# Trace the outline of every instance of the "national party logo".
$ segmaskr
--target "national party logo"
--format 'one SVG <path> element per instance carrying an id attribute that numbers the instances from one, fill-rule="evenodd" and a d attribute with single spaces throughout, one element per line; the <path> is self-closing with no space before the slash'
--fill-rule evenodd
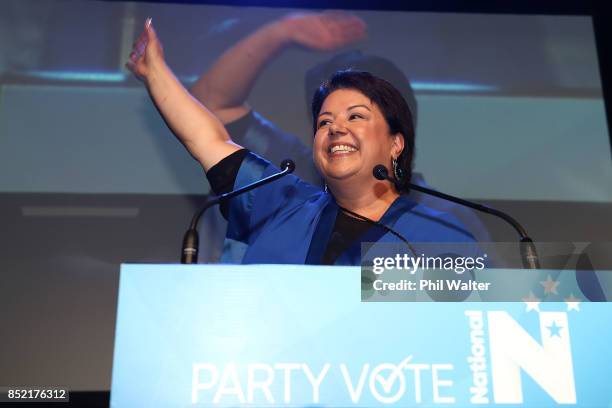
<path id="1" fill-rule="evenodd" d="M 465 312 L 469 325 L 471 349 L 467 359 L 472 375 L 472 383 L 469 389 L 471 404 L 487 404 L 491 402 L 498 404 L 520 404 L 525 402 L 522 383 L 522 372 L 524 372 L 536 383 L 558 404 L 576 404 L 576 393 L 570 336 L 571 331 L 567 312 L 557 311 L 539 311 L 538 305 L 527 307 L 538 313 L 539 341 L 513 319 L 507 311 L 487 311 L 469 310 Z M 570 307 L 574 310 L 579 310 L 575 301 Z"/>

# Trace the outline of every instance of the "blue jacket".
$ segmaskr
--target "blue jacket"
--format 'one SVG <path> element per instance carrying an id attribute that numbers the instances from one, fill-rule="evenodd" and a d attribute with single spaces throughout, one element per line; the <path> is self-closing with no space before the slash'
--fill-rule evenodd
<path id="1" fill-rule="evenodd" d="M 233 252 L 229 260 L 248 263 L 319 264 L 327 246 L 339 208 L 331 195 L 323 192 L 319 187 L 303 182 L 297 176 L 289 175 L 265 186 L 233 199 L 229 204 L 227 239 L 243 243 L 241 253 Z M 412 201 L 408 196 L 399 196 L 379 221 L 403 236 L 410 242 L 474 242 L 474 238 L 456 218 L 450 214 L 436 211 Z M 372 227 L 335 261 L 337 265 L 361 265 L 361 242 L 401 242 L 396 236 L 381 228 Z M 249 153 L 242 163 L 233 188 L 238 188 L 279 171 L 276 167 L 253 153 Z"/>

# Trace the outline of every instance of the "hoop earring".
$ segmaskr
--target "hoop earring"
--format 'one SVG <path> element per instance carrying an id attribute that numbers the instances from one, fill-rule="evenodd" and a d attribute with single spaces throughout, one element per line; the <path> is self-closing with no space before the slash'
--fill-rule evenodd
<path id="1" fill-rule="evenodd" d="M 398 164 L 398 161 L 395 157 L 392 161 L 393 173 L 396 180 L 396 181 L 400 182 L 403 178 L 404 177 L 404 173 L 402 169 L 400 168 Z"/>

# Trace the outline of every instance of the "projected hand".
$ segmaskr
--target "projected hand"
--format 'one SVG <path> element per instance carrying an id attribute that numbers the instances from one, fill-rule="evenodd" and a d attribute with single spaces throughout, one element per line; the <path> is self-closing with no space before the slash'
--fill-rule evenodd
<path id="1" fill-rule="evenodd" d="M 134 73 L 137 78 L 146 82 L 156 64 L 164 63 L 163 47 L 156 34 L 152 24 L 152 19 L 148 18 L 145 23 L 144 28 L 142 32 L 134 44 L 133 48 L 126 66 L 130 71 Z"/>
<path id="2" fill-rule="evenodd" d="M 356 16 L 346 13 L 335 11 L 328 11 L 318 14 L 292 14 L 284 18 L 281 22 L 281 26 L 289 38 L 296 43 L 309 49 L 321 51 L 330 51 L 358 41 L 366 37 L 366 31 L 367 27 L 364 21 Z"/>

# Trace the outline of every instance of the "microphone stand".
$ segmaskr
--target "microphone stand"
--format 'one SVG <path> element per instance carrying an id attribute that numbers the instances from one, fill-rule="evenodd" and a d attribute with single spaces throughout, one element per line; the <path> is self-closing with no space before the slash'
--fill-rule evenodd
<path id="1" fill-rule="evenodd" d="M 197 230 L 200 219 L 206 210 L 215 205 L 219 204 L 232 198 L 271 182 L 291 173 L 295 170 L 295 164 L 291 159 L 286 159 L 281 164 L 282 171 L 269 176 L 240 188 L 218 196 L 214 195 L 209 197 L 203 206 L 193 217 L 190 225 L 184 236 L 181 253 L 181 264 L 193 264 L 197 263 L 199 242 L 199 235 Z"/>
<path id="2" fill-rule="evenodd" d="M 526 230 L 522 227 L 518 221 L 509 215 L 499 210 L 495 209 L 457 197 L 421 186 L 409 183 L 410 188 L 426 194 L 438 197 L 476 210 L 482 212 L 499 217 L 507 222 L 516 230 L 520 237 L 520 249 L 523 265 L 527 269 L 540 269 L 539 259 L 534 242 L 527 234 Z M 382 165 L 376 165 L 373 171 L 374 177 L 380 180 L 388 180 L 395 184 L 395 180 L 389 177 L 387 168 Z"/>

